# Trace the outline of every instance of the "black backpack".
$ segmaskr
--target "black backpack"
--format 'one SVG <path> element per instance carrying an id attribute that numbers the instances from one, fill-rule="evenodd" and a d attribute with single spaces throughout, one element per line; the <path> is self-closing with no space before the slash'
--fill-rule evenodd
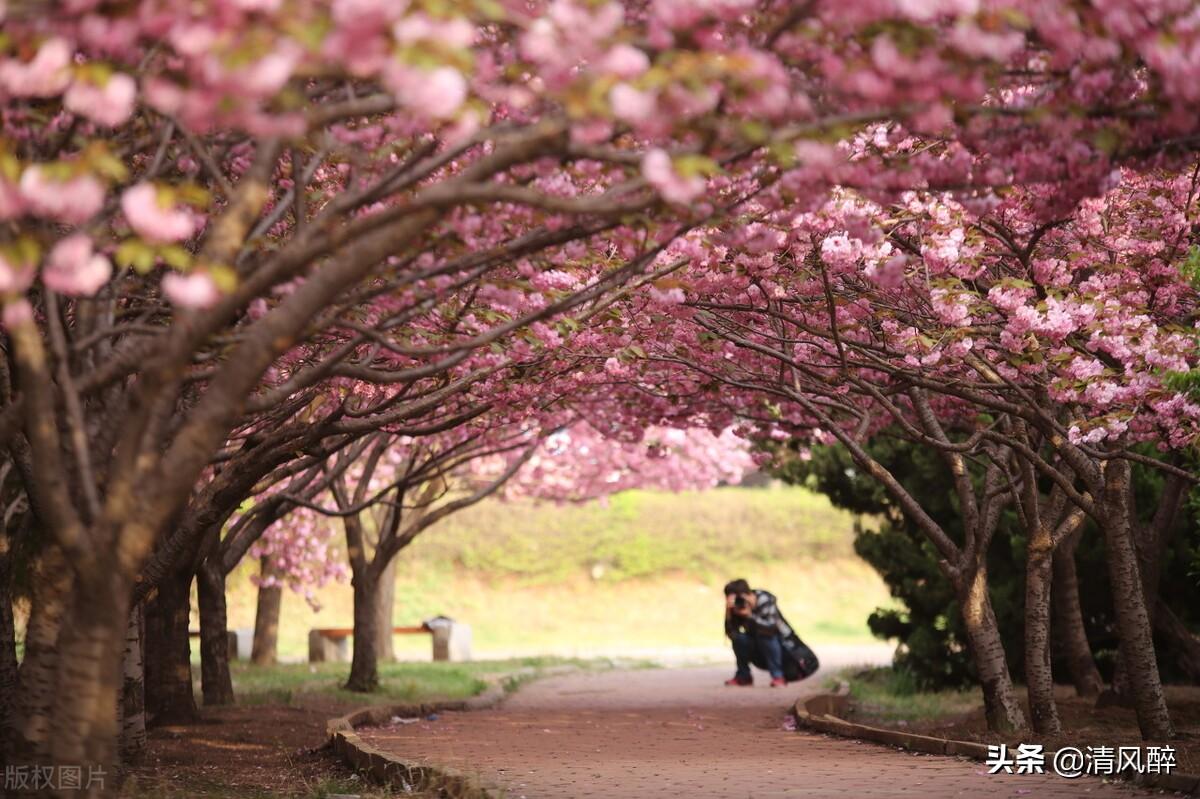
<path id="1" fill-rule="evenodd" d="M 819 661 L 814 651 L 801 640 L 787 620 L 780 614 L 780 630 L 784 655 L 784 677 L 789 682 L 803 680 L 817 671 L 819 667 Z"/>

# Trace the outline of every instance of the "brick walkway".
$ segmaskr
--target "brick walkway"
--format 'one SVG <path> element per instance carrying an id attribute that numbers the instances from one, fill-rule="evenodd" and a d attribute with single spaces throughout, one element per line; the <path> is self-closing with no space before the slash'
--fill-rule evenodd
<path id="1" fill-rule="evenodd" d="M 366 739 L 409 760 L 445 764 L 479 775 L 487 782 L 504 788 L 513 799 L 675 797 L 706 799 L 789 797 L 1028 797 L 1035 799 L 1066 797 L 1143 797 L 1152 795 L 1120 783 L 1108 784 L 1096 779 L 1068 780 L 1052 775 L 988 775 L 980 762 L 906 753 L 876 745 L 782 730 L 785 709 L 803 692 L 819 690 L 820 677 L 801 688 L 773 689 L 761 684 L 746 690 L 721 686 L 727 669 L 691 668 L 570 675 L 541 681 L 522 689 L 499 709 L 476 713 L 448 713 L 435 720 L 360 732 Z"/>

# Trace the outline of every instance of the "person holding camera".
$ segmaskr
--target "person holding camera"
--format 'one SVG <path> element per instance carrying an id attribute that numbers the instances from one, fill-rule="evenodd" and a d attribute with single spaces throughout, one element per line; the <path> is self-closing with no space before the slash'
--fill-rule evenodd
<path id="1" fill-rule="evenodd" d="M 724 589 L 726 601 L 725 627 L 726 635 L 731 639 L 737 665 L 735 676 L 724 683 L 730 686 L 752 686 L 753 679 L 750 669 L 751 663 L 769 671 L 772 687 L 786 685 L 783 667 L 783 643 L 780 631 L 780 615 L 774 595 L 763 589 L 751 589 L 746 579 L 738 579 L 728 583 Z"/>

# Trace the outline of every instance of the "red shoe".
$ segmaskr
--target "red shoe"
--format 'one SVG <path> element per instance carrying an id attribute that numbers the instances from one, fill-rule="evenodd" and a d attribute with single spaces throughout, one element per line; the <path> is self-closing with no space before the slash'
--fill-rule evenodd
<path id="1" fill-rule="evenodd" d="M 770 683 L 770 687 L 783 687 L 787 685 L 787 680 L 781 677 L 779 678 L 773 678 Z"/>
<path id="2" fill-rule="evenodd" d="M 730 686 L 748 687 L 753 685 L 753 678 L 743 678 L 735 676 L 735 677 L 725 681 L 723 685 Z"/>

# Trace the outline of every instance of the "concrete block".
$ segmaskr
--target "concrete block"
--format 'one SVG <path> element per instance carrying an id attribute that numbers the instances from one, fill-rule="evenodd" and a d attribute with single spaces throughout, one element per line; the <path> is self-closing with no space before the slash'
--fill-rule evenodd
<path id="1" fill-rule="evenodd" d="M 471 660 L 472 635 L 470 626 L 444 617 L 438 617 L 425 622 L 432 632 L 433 661 L 463 662 Z"/>
<path id="2" fill-rule="evenodd" d="M 253 642 L 253 628 L 238 628 L 230 631 L 230 653 L 231 659 L 246 661 L 250 660 Z"/>
<path id="3" fill-rule="evenodd" d="M 350 650 L 348 638 L 329 639 L 318 630 L 311 629 L 308 638 L 309 663 L 326 662 L 345 663 L 350 661 Z"/>

